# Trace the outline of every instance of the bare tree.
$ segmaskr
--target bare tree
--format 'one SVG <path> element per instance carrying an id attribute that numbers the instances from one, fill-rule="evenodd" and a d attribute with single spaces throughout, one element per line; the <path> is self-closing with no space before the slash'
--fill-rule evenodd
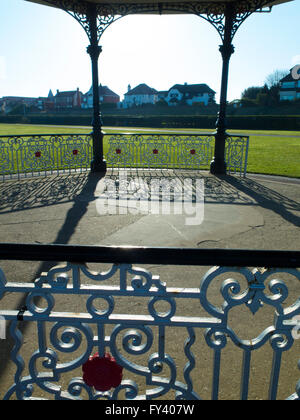
<path id="1" fill-rule="evenodd" d="M 270 89 L 275 86 L 278 87 L 279 85 L 280 80 L 282 79 L 289 74 L 290 71 L 288 70 L 276 70 L 272 73 L 266 78 L 265 83 L 268 87 Z"/>

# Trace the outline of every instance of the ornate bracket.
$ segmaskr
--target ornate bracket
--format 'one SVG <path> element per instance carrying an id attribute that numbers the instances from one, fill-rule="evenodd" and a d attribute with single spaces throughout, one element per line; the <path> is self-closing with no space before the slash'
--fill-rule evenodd
<path id="1" fill-rule="evenodd" d="M 44 0 L 50 5 L 54 5 L 59 8 L 63 10 L 74 18 L 82 27 L 86 33 L 89 39 L 91 44 L 94 44 L 95 38 L 94 40 L 93 32 L 91 26 L 91 14 L 96 12 L 97 16 L 97 43 L 98 43 L 104 31 L 114 22 L 129 13 L 122 14 L 118 14 L 116 8 L 111 6 L 110 4 L 100 6 L 86 1 L 70 0 Z"/>
<path id="2" fill-rule="evenodd" d="M 204 19 L 214 26 L 224 43 L 225 31 L 226 11 L 229 3 L 234 11 L 234 20 L 231 32 L 231 42 L 237 31 L 243 22 L 254 12 L 266 12 L 263 9 L 271 0 L 243 0 L 230 3 L 226 2 L 220 2 L 216 3 L 210 2 L 184 2 L 180 3 L 164 2 L 160 3 L 112 4 L 97 4 L 86 1 L 70 0 L 43 0 L 52 5 L 58 6 L 76 19 L 84 29 L 89 39 L 91 40 L 91 32 L 89 20 L 89 15 L 91 7 L 96 8 L 97 18 L 97 38 L 98 42 L 106 29 L 114 22 L 124 16 L 135 14 L 140 14 L 155 13 L 159 14 L 171 12 L 172 13 L 194 14 Z M 269 6 L 268 11 L 272 10 Z"/>

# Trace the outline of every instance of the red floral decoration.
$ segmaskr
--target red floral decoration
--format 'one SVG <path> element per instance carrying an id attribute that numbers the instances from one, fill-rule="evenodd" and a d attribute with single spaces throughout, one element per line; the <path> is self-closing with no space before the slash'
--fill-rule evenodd
<path id="1" fill-rule="evenodd" d="M 153 154 L 158 154 L 158 150 L 156 149 L 154 149 L 153 152 Z"/>
<path id="2" fill-rule="evenodd" d="M 38 158 L 42 157 L 41 156 L 41 152 L 39 151 L 35 153 L 35 157 Z"/>
<path id="3" fill-rule="evenodd" d="M 93 387 L 98 391 L 102 391 L 102 392 L 110 390 L 113 386 L 115 388 L 120 385 L 122 379 L 122 375 L 123 367 L 119 366 L 116 361 L 109 353 L 105 353 L 104 357 L 99 357 L 99 353 L 96 353 L 92 356 L 90 356 L 87 362 L 83 364 L 82 368 L 83 372 L 83 380 L 88 386 Z"/>
<path id="4" fill-rule="evenodd" d="M 196 153 L 195 149 L 191 149 L 193 150 L 190 150 L 190 154 L 195 155 Z"/>
<path id="5" fill-rule="evenodd" d="M 116 149 L 116 154 L 121 154 L 121 149 Z"/>
<path id="6" fill-rule="evenodd" d="M 78 150 L 74 149 L 76 150 L 73 150 L 73 155 L 78 155 L 79 151 L 78 153 Z"/>

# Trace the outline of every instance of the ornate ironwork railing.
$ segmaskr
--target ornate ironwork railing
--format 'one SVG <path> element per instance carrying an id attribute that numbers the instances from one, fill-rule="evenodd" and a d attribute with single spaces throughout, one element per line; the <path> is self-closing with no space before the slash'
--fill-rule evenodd
<path id="1" fill-rule="evenodd" d="M 209 169 L 209 165 L 213 158 L 215 138 L 213 134 L 207 133 L 190 135 L 184 134 L 162 134 L 144 133 L 142 134 L 113 134 L 109 135 L 108 144 L 108 150 L 105 156 L 108 166 L 117 167 L 130 167 L 134 166 L 148 168 L 204 169 Z M 249 143 L 249 136 L 229 136 L 226 141 L 226 160 L 228 172 L 246 174 Z"/>
<path id="2" fill-rule="evenodd" d="M 45 175 L 74 170 L 86 170 L 90 168 L 90 164 L 92 157 L 92 140 L 90 135 L 80 134 L 44 134 L 42 135 L 24 135 L 0 136 L 0 174 L 4 177 L 19 176 Z"/>
<path id="3" fill-rule="evenodd" d="M 136 162 L 136 166 L 147 168 L 173 168 L 196 169 L 207 169 L 213 157 L 213 151 L 214 137 L 208 134 L 198 135 L 169 135 L 145 133 L 143 134 L 136 134 L 132 135 L 118 134 L 110 135 L 108 143 L 108 150 L 105 156 L 109 166 L 122 167 L 128 167 L 132 166 L 132 162 Z"/>
<path id="4" fill-rule="evenodd" d="M 199 170 L 208 168 L 213 157 L 214 143 L 214 134 L 188 135 L 143 133 L 145 134 L 108 134 L 104 136 L 104 154 L 108 167 L 141 168 L 163 168 L 194 169 Z M 42 175 L 66 172 L 74 170 L 80 171 L 89 170 L 92 157 L 92 140 L 91 135 L 79 134 L 45 134 L 42 135 L 0 136 L 0 175 L 4 177 Z M 249 141 L 249 136 L 229 136 L 226 141 L 226 159 L 228 172 L 246 175 Z"/>
<path id="5" fill-rule="evenodd" d="M 232 398 L 237 374 L 241 372 L 240 398 L 264 398 L 261 385 L 264 381 L 268 384 L 270 400 L 278 399 L 278 392 L 291 400 L 300 400 L 300 385 L 297 363 L 299 359 L 300 299 L 299 295 L 300 265 L 300 252 L 126 247 L 98 247 L 55 245 L 0 244 L 0 259 L 7 264 L 6 260 L 43 261 L 68 261 L 41 274 L 34 282 L 26 283 L 19 280 L 15 270 L 12 281 L 7 280 L 4 270 L 0 270 L 0 294 L 1 300 L 0 321 L 8 324 L 12 342 L 11 360 L 15 365 L 15 374 L 10 377 L 11 387 L 4 389 L 0 386 L 2 399 L 107 399 L 150 400 L 160 397 L 167 399 L 205 399 L 210 395 L 212 399 Z M 169 285 L 149 271 L 150 264 L 157 273 L 161 264 Z M 23 306 L 12 310 L 10 306 L 14 295 L 22 295 Z M 88 267 L 87 263 L 102 263 L 100 268 Z M 145 264 L 147 268 L 138 268 L 131 264 Z M 265 269 L 251 269 L 245 267 L 270 267 Z M 262 357 L 262 349 L 266 349 L 266 357 Z M 8 363 L 2 354 L 2 363 Z M 4 307 L 6 294 L 9 299 Z M 166 265 L 174 270 L 168 272 Z M 207 266 L 215 266 L 207 271 Z"/>

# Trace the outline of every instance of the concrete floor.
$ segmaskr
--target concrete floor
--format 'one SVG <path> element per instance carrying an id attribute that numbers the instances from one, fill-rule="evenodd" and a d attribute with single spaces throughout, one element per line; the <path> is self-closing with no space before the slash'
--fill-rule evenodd
<path id="1" fill-rule="evenodd" d="M 204 172 L 188 171 L 137 171 L 122 173 L 115 170 L 107 173 L 105 178 L 87 173 L 9 181 L 0 184 L 0 232 L 1 242 L 20 243 L 46 243 L 90 245 L 133 245 L 167 247 L 291 250 L 300 250 L 300 181 L 278 177 L 250 176 L 243 178 L 234 176 L 216 177 Z M 158 182 L 165 186 L 166 181 L 173 185 L 192 187 L 192 194 L 186 200 L 187 206 L 174 215 L 177 200 L 170 200 L 170 208 L 165 207 L 166 214 L 156 214 L 155 207 L 143 207 L 143 215 L 137 197 L 144 197 L 148 187 Z M 157 275 L 170 286 L 195 288 L 199 286 L 201 278 L 209 267 L 146 266 L 151 273 Z M 232 313 L 231 325 L 243 338 L 256 337 L 272 322 L 275 310 L 264 309 L 253 316 L 247 307 Z M 231 342 L 223 359 L 222 375 L 220 381 L 220 399 L 238 399 L 241 354 Z M 254 351 L 250 399 L 266 399 L 272 356 L 269 345 L 267 350 Z M 32 282 L 42 272 L 49 269 L 49 264 L 29 262 L 24 263 L 1 261 L 1 266 L 8 281 Z M 295 392 L 295 385 L 300 375 L 297 367 L 300 345 L 296 340 L 288 358 L 285 357 L 278 397 L 284 398 Z M 8 339 L 0 341 L 0 399 L 13 380 L 15 368 L 14 363 L 8 362 L 13 343 Z M 184 359 L 182 330 L 173 330 L 168 343 L 168 351 L 172 354 L 180 371 Z M 201 397 L 210 398 L 211 375 L 195 375 L 194 382 Z M 197 369 L 197 373 L 207 371 L 207 363 L 212 363 L 211 352 L 202 348 L 203 337 L 199 335 L 195 344 L 202 356 Z M 35 348 L 30 346 L 32 330 L 30 326 L 24 328 L 25 354 L 29 358 Z M 21 301 L 11 294 L 1 302 L 1 308 L 18 309 Z M 294 279 L 290 281 L 290 299 L 299 298 L 299 282 Z M 130 201 L 130 205 L 119 199 L 114 201 L 114 194 L 124 193 L 124 176 L 127 181 L 125 195 Z M 71 303 L 67 300 L 61 302 L 60 310 L 67 311 Z M 191 314 L 199 310 L 199 304 L 184 309 Z M 132 303 L 132 311 L 139 311 L 140 302 Z M 116 191 L 111 190 L 109 203 L 107 191 L 114 184 Z M 220 290 L 216 288 L 212 295 L 217 299 Z M 92 269 L 99 270 L 99 265 L 91 265 Z M 121 305 L 120 310 L 128 311 L 127 307 Z M 152 191 L 151 203 L 156 201 Z M 79 307 L 85 303 L 80 301 Z"/>

